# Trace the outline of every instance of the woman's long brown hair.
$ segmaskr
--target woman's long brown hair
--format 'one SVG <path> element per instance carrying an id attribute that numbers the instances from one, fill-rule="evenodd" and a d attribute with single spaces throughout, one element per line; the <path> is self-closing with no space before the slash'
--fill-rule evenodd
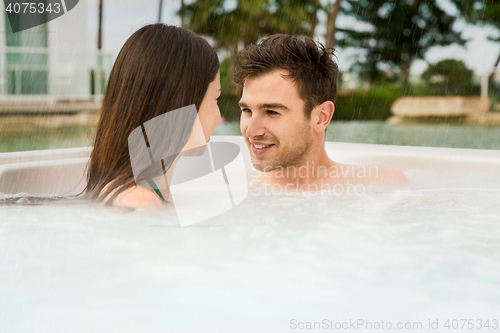
<path id="1" fill-rule="evenodd" d="M 194 104 L 198 110 L 210 83 L 214 80 L 220 66 L 216 52 L 202 37 L 182 28 L 160 24 L 153 24 L 141 28 L 128 39 L 122 48 L 111 71 L 104 95 L 100 120 L 98 124 L 87 173 L 88 182 L 82 197 L 101 201 L 114 191 L 105 204 L 111 204 L 116 196 L 136 184 L 134 177 L 129 154 L 128 139 L 131 132 L 149 120 L 170 111 Z M 180 140 L 185 141 L 187 136 Z"/>

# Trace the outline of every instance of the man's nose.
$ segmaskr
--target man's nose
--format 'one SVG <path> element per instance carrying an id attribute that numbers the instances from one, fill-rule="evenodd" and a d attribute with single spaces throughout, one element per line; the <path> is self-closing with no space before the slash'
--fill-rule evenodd
<path id="1" fill-rule="evenodd" d="M 264 136 L 266 131 L 265 128 L 264 120 L 260 115 L 256 113 L 252 113 L 251 118 L 250 116 L 247 120 L 247 125 L 245 133 L 248 138 L 252 138 L 260 136 Z"/>

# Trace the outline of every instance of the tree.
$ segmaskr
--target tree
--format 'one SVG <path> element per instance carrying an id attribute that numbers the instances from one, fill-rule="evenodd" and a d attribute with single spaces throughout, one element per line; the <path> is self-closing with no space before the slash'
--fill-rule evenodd
<path id="1" fill-rule="evenodd" d="M 280 33 L 313 36 L 317 21 L 317 12 L 321 7 L 319 0 L 236 0 L 236 6 L 230 9 L 225 0 L 198 0 L 188 5 L 184 5 L 178 13 L 184 20 L 186 27 L 199 34 L 211 37 L 215 42 L 218 48 L 229 53 L 231 77 L 235 67 L 237 54 L 241 46 L 257 42 L 259 38 L 273 34 Z"/>
<path id="2" fill-rule="evenodd" d="M 335 0 L 334 4 L 328 3 L 326 7 L 327 17 L 326 29 L 325 40 L 325 48 L 331 48 L 335 46 L 336 21 L 341 8 L 340 6 L 341 0 Z"/>
<path id="3" fill-rule="evenodd" d="M 98 11 L 98 25 L 97 48 L 97 64 L 96 73 L 91 71 L 91 80 L 93 81 L 92 88 L 97 95 L 101 95 L 104 91 L 106 83 L 106 76 L 102 68 L 102 60 L 103 28 L 102 30 L 103 22 L 103 0 L 99 0 Z M 96 86 L 93 85 L 97 82 Z"/>
<path id="4" fill-rule="evenodd" d="M 183 13 L 184 11 L 185 4 L 184 0 L 181 0 L 180 12 Z M 181 16 L 181 26 L 184 27 L 185 27 L 185 22 L 184 17 L 181 13 L 180 18 Z"/>
<path id="5" fill-rule="evenodd" d="M 97 48 L 99 52 L 101 51 L 102 47 L 102 32 L 103 12 L 103 0 L 99 0 L 98 15 L 98 29 L 97 44 Z"/>
<path id="6" fill-rule="evenodd" d="M 500 32 L 500 2 L 497 0 L 452 0 L 462 15 L 468 22 L 476 24 L 485 24 L 494 27 Z M 492 73 L 489 77 L 489 87 L 492 88 L 493 78 L 494 73 L 500 63 L 500 53 L 492 69 Z M 500 43 L 500 34 L 496 39 L 491 38 L 489 39 Z"/>
<path id="7" fill-rule="evenodd" d="M 461 96 L 475 95 L 479 94 L 480 87 L 474 83 L 474 71 L 466 67 L 463 61 L 454 59 L 446 59 L 430 65 L 425 72 L 421 75 L 423 79 L 427 81 L 433 93 L 437 95 L 454 96 L 458 95 Z"/>
<path id="8" fill-rule="evenodd" d="M 161 23 L 162 17 L 162 16 L 163 0 L 159 0 L 159 4 L 158 17 L 158 23 Z"/>
<path id="9" fill-rule="evenodd" d="M 371 83 L 381 77 L 383 65 L 401 75 L 404 88 L 408 85 L 408 77 L 412 62 L 417 59 L 423 59 L 429 48 L 436 46 L 444 46 L 456 43 L 463 46 L 466 41 L 461 37 L 461 33 L 454 31 L 452 27 L 456 18 L 439 7 L 436 0 L 344 0 L 342 9 L 345 14 L 369 24 L 370 28 L 362 30 L 358 29 L 338 29 L 344 33 L 338 44 L 345 47 L 350 46 L 366 49 L 366 56 L 358 61 L 361 71 Z"/>

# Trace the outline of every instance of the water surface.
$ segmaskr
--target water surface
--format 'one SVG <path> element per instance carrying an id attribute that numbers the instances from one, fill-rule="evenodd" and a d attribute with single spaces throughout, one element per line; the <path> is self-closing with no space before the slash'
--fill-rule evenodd
<path id="1" fill-rule="evenodd" d="M 453 124 L 423 124 L 419 123 L 395 125 L 386 123 L 382 121 L 360 121 L 338 122 L 333 121 L 328 127 L 326 139 L 329 141 L 378 144 L 461 148 L 484 149 L 500 149 L 500 127 L 487 127 Z M 0 152 L 6 152 L 77 147 L 91 146 L 95 128 L 83 127 L 71 127 L 55 129 L 37 129 L 19 132 L 6 129 L 0 126 Z M 229 123 L 215 129 L 214 135 L 241 135 L 238 123 Z"/>
<path id="2" fill-rule="evenodd" d="M 412 186 L 400 189 L 369 187 L 363 192 L 346 192 L 336 195 L 280 195 L 250 194 L 245 201 L 230 211 L 190 227 L 180 228 L 173 207 L 157 213 L 138 210 L 131 212 L 91 205 L 57 206 L 0 206 L 0 324 L 5 332 L 292 332 L 289 321 L 345 321 L 361 319 L 377 322 L 423 322 L 423 329 L 404 332 L 426 332 L 429 319 L 440 321 L 440 332 L 446 319 L 500 319 L 500 227 L 500 184 L 487 181 L 487 176 L 479 174 L 447 175 L 418 171 L 407 171 Z"/>

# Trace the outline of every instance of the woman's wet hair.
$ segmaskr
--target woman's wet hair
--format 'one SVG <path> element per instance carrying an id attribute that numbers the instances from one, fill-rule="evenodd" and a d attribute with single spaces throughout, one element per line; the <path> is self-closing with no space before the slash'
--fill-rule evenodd
<path id="1" fill-rule="evenodd" d="M 146 183 L 148 179 L 158 176 L 174 161 L 179 146 L 184 146 L 190 135 L 189 124 L 193 125 L 194 119 L 184 119 L 175 126 L 156 130 L 166 133 L 147 133 L 151 136 L 160 137 L 159 144 L 172 148 L 172 154 L 166 153 L 167 158 L 161 163 L 156 163 L 142 172 L 138 179 L 134 178 L 129 151 L 128 139 L 132 132 L 154 118 L 186 106 L 194 105 L 198 111 L 210 83 L 215 79 L 220 66 L 217 54 L 204 38 L 182 28 L 160 24 L 153 24 L 144 27 L 135 32 L 126 42 L 118 55 L 110 74 L 103 98 L 101 114 L 87 171 L 88 182 L 82 197 L 101 201 L 113 193 L 105 202 L 109 205 L 122 192 L 137 184 Z"/>
<path id="2" fill-rule="evenodd" d="M 87 186 L 80 195 L 4 195 L 0 192 L 0 205 L 25 205 L 85 203 L 89 200 L 100 202 L 106 199 L 106 204 L 111 205 L 116 197 L 124 191 L 138 184 L 147 186 L 147 181 L 164 173 L 188 141 L 196 115 L 191 112 L 179 112 L 179 109 L 192 110 L 193 105 L 198 110 L 211 82 L 216 78 L 220 65 L 217 54 L 205 39 L 183 28 L 161 24 L 152 24 L 144 27 L 135 32 L 126 42 L 118 55 L 110 74 L 104 94 L 101 111 L 89 163 L 87 167 Z M 148 136 L 155 138 L 156 144 L 161 145 L 164 158 L 160 161 L 153 163 L 134 178 L 129 149 L 129 135 L 137 128 L 144 130 L 145 124 L 154 122 L 167 113 L 170 119 L 166 127 L 148 126 Z"/>

